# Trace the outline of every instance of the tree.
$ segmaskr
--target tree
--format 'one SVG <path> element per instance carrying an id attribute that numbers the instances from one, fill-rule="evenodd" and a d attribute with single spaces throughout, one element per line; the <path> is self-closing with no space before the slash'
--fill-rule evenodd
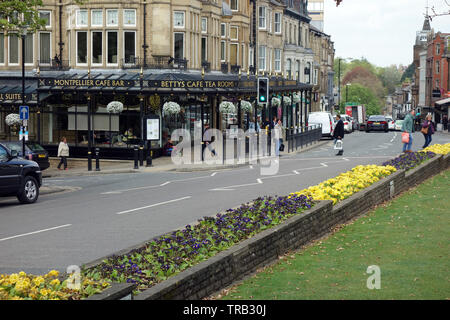
<path id="1" fill-rule="evenodd" d="M 39 16 L 38 8 L 43 5 L 43 0 L 0 0 L 0 30 L 7 33 L 10 31 L 16 31 L 25 28 L 30 31 L 33 32 L 44 27 L 46 23 L 45 19 L 40 19 Z M 88 0 L 74 0 L 76 3 L 81 4 Z"/>
<path id="2" fill-rule="evenodd" d="M 401 83 L 405 82 L 406 79 L 412 79 L 414 76 L 416 67 L 414 63 L 411 63 L 408 67 L 403 74 L 401 78 Z"/>
<path id="3" fill-rule="evenodd" d="M 358 84 L 353 84 L 348 87 L 348 102 L 352 102 L 361 104 L 365 105 L 367 115 L 373 115 L 381 113 L 381 105 L 379 100 L 370 89 L 362 85 Z"/>
<path id="4" fill-rule="evenodd" d="M 381 100 L 383 99 L 386 93 L 386 89 L 384 88 L 382 83 L 378 77 L 372 72 L 367 69 L 367 68 L 360 65 L 347 72 L 342 81 L 342 85 L 345 85 L 349 83 L 354 84 L 360 84 L 370 89 L 375 95 L 377 97 Z"/>
<path id="5" fill-rule="evenodd" d="M 389 94 L 395 92 L 395 87 L 399 85 L 401 83 L 402 73 L 395 65 L 393 65 L 389 67 L 379 68 L 378 75 L 383 84 L 387 90 Z"/>

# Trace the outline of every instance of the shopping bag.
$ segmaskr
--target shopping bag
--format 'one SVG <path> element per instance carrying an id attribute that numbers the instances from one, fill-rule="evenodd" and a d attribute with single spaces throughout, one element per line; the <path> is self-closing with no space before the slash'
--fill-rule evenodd
<path id="1" fill-rule="evenodd" d="M 403 132 L 402 135 L 402 143 L 409 143 L 409 133 L 405 132 Z"/>
<path id="2" fill-rule="evenodd" d="M 334 149 L 337 150 L 343 150 L 343 144 L 342 140 L 337 140 L 334 146 Z"/>

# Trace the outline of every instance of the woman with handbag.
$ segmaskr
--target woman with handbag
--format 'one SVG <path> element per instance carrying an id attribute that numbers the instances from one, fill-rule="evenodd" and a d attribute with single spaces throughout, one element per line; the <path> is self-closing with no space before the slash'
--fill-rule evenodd
<path id="1" fill-rule="evenodd" d="M 64 165 L 64 170 L 67 170 L 67 158 L 69 155 L 69 147 L 67 143 L 67 141 L 65 137 L 62 137 L 61 141 L 58 147 L 58 152 L 57 156 L 60 157 L 60 161 L 57 167 L 60 171 L 61 170 L 61 166 Z"/>
<path id="2" fill-rule="evenodd" d="M 338 121 L 334 129 L 333 136 L 334 140 L 335 138 L 334 144 L 336 145 L 339 140 L 341 140 L 340 143 L 341 147 L 336 155 L 336 156 L 343 155 L 342 138 L 343 140 L 345 132 L 344 129 L 344 124 L 339 114 L 336 115 L 336 120 Z"/>
<path id="3" fill-rule="evenodd" d="M 428 114 L 426 118 L 426 119 L 422 125 L 422 127 L 421 131 L 423 134 L 425 139 L 425 143 L 422 148 L 426 148 L 431 143 L 432 139 L 432 135 L 435 132 L 431 114 Z"/>
<path id="4" fill-rule="evenodd" d="M 402 124 L 402 128 L 401 130 L 403 131 L 402 136 L 403 148 L 403 152 L 408 153 L 412 152 L 411 149 L 413 141 L 412 134 L 412 133 L 414 129 L 414 122 L 413 115 L 415 114 L 414 110 L 411 110 L 409 114 L 406 115 L 404 120 Z"/>

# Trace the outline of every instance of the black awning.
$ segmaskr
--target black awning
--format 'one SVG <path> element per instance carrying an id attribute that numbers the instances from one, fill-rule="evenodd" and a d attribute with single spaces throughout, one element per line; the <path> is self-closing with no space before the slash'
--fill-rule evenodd
<path id="1" fill-rule="evenodd" d="M 0 78 L 0 105 L 23 105 L 22 90 L 22 80 L 17 78 Z M 37 82 L 32 80 L 25 80 L 25 103 L 28 105 L 37 105 Z"/>

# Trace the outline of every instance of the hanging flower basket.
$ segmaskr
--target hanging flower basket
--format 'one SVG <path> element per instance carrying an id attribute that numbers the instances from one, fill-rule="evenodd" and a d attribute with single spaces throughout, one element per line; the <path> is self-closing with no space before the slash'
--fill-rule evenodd
<path id="1" fill-rule="evenodd" d="M 108 113 L 112 113 L 115 114 L 119 113 L 123 111 L 123 103 L 119 101 L 112 101 L 107 105 L 107 109 L 106 107 Z"/>
<path id="2" fill-rule="evenodd" d="M 20 116 L 19 114 L 15 114 L 11 113 L 13 114 L 8 114 L 5 119 L 6 124 L 9 126 L 15 126 L 20 125 L 22 121 L 20 120 Z"/>
<path id="3" fill-rule="evenodd" d="M 293 103 L 299 103 L 300 101 L 300 95 L 296 93 L 293 93 Z"/>
<path id="4" fill-rule="evenodd" d="M 163 114 L 166 115 L 175 115 L 180 113 L 181 109 L 180 105 L 178 103 L 174 102 L 165 102 L 163 106 Z"/>
<path id="5" fill-rule="evenodd" d="M 283 101 L 284 106 L 290 106 L 292 103 L 291 98 L 287 96 L 284 96 Z"/>
<path id="6" fill-rule="evenodd" d="M 227 101 L 224 101 L 220 103 L 219 107 L 219 111 L 222 113 L 236 113 L 236 109 L 235 105 L 231 102 Z"/>
<path id="7" fill-rule="evenodd" d="M 271 101 L 271 103 L 273 107 L 277 107 L 281 105 L 281 100 L 279 98 L 275 97 L 273 97 Z"/>
<path id="8" fill-rule="evenodd" d="M 241 102 L 241 110 L 245 112 L 246 113 L 250 113 L 252 110 L 252 104 L 250 102 L 243 100 Z"/>

